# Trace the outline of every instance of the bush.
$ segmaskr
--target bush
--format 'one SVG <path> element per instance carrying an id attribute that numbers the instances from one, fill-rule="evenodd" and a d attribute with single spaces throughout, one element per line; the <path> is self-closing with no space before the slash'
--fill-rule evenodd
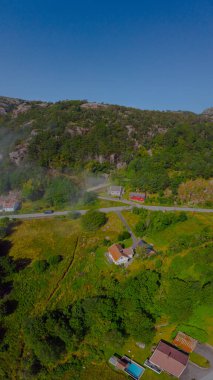
<path id="1" fill-rule="evenodd" d="M 90 210 L 92 211 L 88 211 L 85 215 L 82 216 L 81 221 L 82 226 L 85 230 L 90 231 L 95 231 L 102 226 L 107 222 L 107 218 L 105 213 L 95 210 Z"/>
<path id="2" fill-rule="evenodd" d="M 132 236 L 131 235 L 128 231 L 124 231 L 118 235 L 118 240 L 121 241 L 128 239 Z"/>
<path id="3" fill-rule="evenodd" d="M 155 267 L 156 269 L 160 269 L 161 268 L 163 263 L 162 264 L 162 260 L 158 259 L 157 259 L 155 263 Z"/>
<path id="4" fill-rule="evenodd" d="M 0 219 L 0 238 L 4 238 L 7 235 L 9 226 L 10 224 L 11 223 L 9 218 L 7 217 L 3 217 L 5 218 Z"/>
<path id="5" fill-rule="evenodd" d="M 48 267 L 48 262 L 45 260 L 39 260 L 34 263 L 34 267 L 38 273 L 42 273 L 46 271 Z"/>
<path id="6" fill-rule="evenodd" d="M 109 246 L 113 243 L 108 239 L 103 239 L 103 242 L 102 242 L 104 246 Z"/>
<path id="7" fill-rule="evenodd" d="M 49 264 L 51 265 L 55 265 L 62 261 L 63 259 L 64 258 L 60 255 L 53 255 L 55 256 L 51 256 L 48 261 Z"/>
<path id="8" fill-rule="evenodd" d="M 83 202 L 85 205 L 89 205 L 95 203 L 97 199 L 97 194 L 94 192 L 85 192 L 83 196 Z"/>
<path id="9" fill-rule="evenodd" d="M 75 220 L 81 217 L 81 213 L 77 211 L 72 211 L 68 213 L 68 217 L 72 220 Z"/>
<path id="10" fill-rule="evenodd" d="M 44 197 L 47 202 L 52 206 L 61 206 L 67 203 L 73 203 L 77 198 L 77 188 L 75 184 L 70 180 L 66 178 L 62 177 L 58 177 L 51 179 L 51 180 L 46 190 Z"/>

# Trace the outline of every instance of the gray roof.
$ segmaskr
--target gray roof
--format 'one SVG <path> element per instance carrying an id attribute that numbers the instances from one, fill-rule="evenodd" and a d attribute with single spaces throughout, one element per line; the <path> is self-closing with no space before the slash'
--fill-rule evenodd
<path id="1" fill-rule="evenodd" d="M 115 366 L 117 365 L 118 359 L 117 357 L 113 356 L 111 358 L 110 356 L 109 363 Z"/>
<path id="2" fill-rule="evenodd" d="M 110 191 L 122 191 L 123 187 L 121 186 L 111 186 L 110 189 Z"/>

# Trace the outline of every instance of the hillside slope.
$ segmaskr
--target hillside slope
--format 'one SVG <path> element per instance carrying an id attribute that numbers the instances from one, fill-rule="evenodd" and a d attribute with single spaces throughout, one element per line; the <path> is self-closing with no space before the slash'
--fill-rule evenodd
<path id="1" fill-rule="evenodd" d="M 180 183 L 202 177 L 208 180 L 213 176 L 212 148 L 213 134 L 212 114 L 208 112 L 198 115 L 191 112 L 153 111 L 142 110 L 114 105 L 92 103 L 82 100 L 62 101 L 54 103 L 24 100 L 0 97 L 0 166 L 2 182 L 0 188 L 0 192 L 5 192 L 15 188 L 21 190 L 28 180 L 35 182 L 37 176 L 40 172 L 40 178 L 49 173 L 66 173 L 72 175 L 84 170 L 94 173 L 114 173 L 114 178 L 122 183 L 122 177 L 129 180 L 132 189 L 148 191 L 152 193 L 163 191 L 168 188 L 175 194 Z"/>

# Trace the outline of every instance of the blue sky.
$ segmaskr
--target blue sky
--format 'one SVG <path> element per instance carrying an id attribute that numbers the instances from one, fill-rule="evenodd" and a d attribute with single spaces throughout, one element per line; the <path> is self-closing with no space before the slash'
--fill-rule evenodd
<path id="1" fill-rule="evenodd" d="M 87 0 L 76 1 L 68 0 L 0 0 L 0 34 L 1 38 L 0 59 L 0 95 L 30 99 L 37 99 L 53 101 L 64 99 L 81 99 L 133 106 L 144 109 L 181 109 L 199 112 L 213 104 L 213 0 L 134 0 L 130 1 L 112 0 L 105 1 Z"/>

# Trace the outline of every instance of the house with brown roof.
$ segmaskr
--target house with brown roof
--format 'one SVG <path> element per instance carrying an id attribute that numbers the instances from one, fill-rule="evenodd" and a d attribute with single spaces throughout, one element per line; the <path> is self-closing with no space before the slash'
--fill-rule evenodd
<path id="1" fill-rule="evenodd" d="M 175 376 L 175 377 L 179 378 L 185 369 L 188 363 L 189 358 L 188 354 L 180 350 L 176 347 L 169 343 L 162 340 L 161 340 L 149 360 L 150 364 L 155 366 L 171 375 Z"/>
<path id="2" fill-rule="evenodd" d="M 108 248 L 108 255 L 111 260 L 117 265 L 125 264 L 126 263 L 133 257 L 134 253 L 133 249 L 131 248 L 124 248 L 119 244 L 114 244 Z"/>
<path id="3" fill-rule="evenodd" d="M 196 347 L 197 343 L 197 340 L 189 336 L 184 333 L 179 331 L 174 340 L 173 339 L 173 344 L 185 352 L 189 353 L 193 352 Z"/>

